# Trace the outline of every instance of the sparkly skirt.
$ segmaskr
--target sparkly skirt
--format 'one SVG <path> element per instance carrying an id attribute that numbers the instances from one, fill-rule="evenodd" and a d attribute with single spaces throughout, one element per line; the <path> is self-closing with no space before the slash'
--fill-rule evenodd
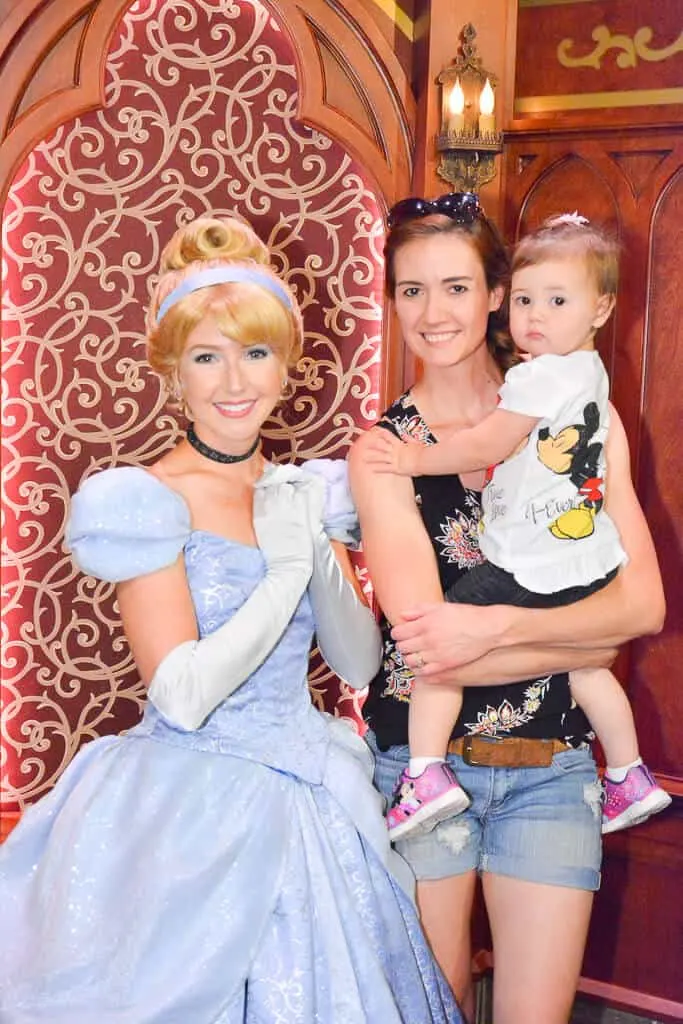
<path id="1" fill-rule="evenodd" d="M 93 741 L 78 754 L 53 791 L 28 810 L 0 851 L 0 1020 L 5 1024 L 384 1024 L 456 1024 L 462 1019 L 424 940 L 405 881 L 404 864 L 389 848 L 378 795 L 369 782 L 371 762 L 362 742 L 334 720 L 322 783 L 316 786 L 290 773 L 227 754 L 174 745 L 137 731 Z"/>

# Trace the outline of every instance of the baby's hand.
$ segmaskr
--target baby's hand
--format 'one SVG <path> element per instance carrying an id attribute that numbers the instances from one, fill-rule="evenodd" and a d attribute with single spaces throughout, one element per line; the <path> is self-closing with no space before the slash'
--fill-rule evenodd
<path id="1" fill-rule="evenodd" d="M 394 435 L 383 429 L 371 431 L 364 448 L 364 454 L 366 462 L 380 472 L 411 476 L 418 475 L 418 467 L 419 451 L 423 445 L 411 439 L 400 440 Z"/>

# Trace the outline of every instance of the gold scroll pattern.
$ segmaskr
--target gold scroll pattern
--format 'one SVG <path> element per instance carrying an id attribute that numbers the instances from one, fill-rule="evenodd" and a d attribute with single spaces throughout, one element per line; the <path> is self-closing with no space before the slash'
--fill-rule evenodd
<path id="1" fill-rule="evenodd" d="M 649 27 L 641 27 L 634 33 L 633 37 L 620 33 L 613 34 L 607 25 L 599 25 L 592 31 L 591 36 L 596 45 L 590 53 L 580 56 L 571 56 L 569 51 L 575 46 L 575 41 L 570 38 L 563 39 L 557 46 L 557 60 L 563 66 L 569 68 L 587 67 L 601 69 L 603 56 L 611 50 L 621 50 L 615 59 L 616 66 L 623 70 L 636 67 L 638 59 L 648 62 L 663 62 L 683 51 L 683 30 L 676 41 L 665 47 L 653 50 L 649 45 L 654 35 L 653 29 Z"/>
<path id="2" fill-rule="evenodd" d="M 33 151 L 16 177 L 4 212 L 3 337 L 3 504 L 2 796 L 7 808 L 22 808 L 51 787 L 83 742 L 134 724 L 145 700 L 119 622 L 112 586 L 77 573 L 62 542 L 70 495 L 85 476 L 112 465 L 150 464 L 175 442 L 180 428 L 144 358 L 143 315 L 162 246 L 177 225 L 204 211 L 246 215 L 273 250 L 275 265 L 298 293 L 306 326 L 305 353 L 293 377 L 295 395 L 267 424 L 264 441 L 275 458 L 344 457 L 352 439 L 377 416 L 381 325 L 382 225 L 377 201 L 351 157 L 329 138 L 297 121 L 295 64 L 289 43 L 261 0 L 137 0 L 123 18 L 107 59 L 105 108 L 64 125 Z M 321 662 L 313 663 L 310 688 L 316 705 L 359 722 L 359 695 L 338 683 Z"/>

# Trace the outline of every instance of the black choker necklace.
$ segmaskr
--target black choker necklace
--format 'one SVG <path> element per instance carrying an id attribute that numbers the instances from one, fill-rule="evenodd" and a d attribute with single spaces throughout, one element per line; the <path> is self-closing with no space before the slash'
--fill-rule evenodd
<path id="1" fill-rule="evenodd" d="M 229 455 L 219 451 L 209 446 L 200 440 L 195 433 L 193 425 L 191 424 L 187 427 L 186 438 L 193 448 L 203 456 L 213 461 L 224 464 L 230 464 L 242 462 L 250 458 L 256 451 L 260 443 L 260 436 L 258 436 L 250 448 L 244 453 L 240 455 Z"/>

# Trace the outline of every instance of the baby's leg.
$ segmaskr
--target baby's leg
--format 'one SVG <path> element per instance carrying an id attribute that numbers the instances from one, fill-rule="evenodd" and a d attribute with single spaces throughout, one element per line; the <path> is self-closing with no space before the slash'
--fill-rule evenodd
<path id="1" fill-rule="evenodd" d="M 607 763 L 605 774 L 605 789 L 602 832 L 612 832 L 641 822 L 670 804 L 671 797 L 658 786 L 640 757 L 633 713 L 625 692 L 614 675 L 607 669 L 586 669 L 571 672 L 569 677 L 572 696 L 585 713 L 603 748 Z"/>
<path id="2" fill-rule="evenodd" d="M 638 743 L 633 715 L 630 703 L 621 685 L 609 669 L 579 669 L 570 673 L 569 677 L 572 696 L 585 713 L 602 746 L 608 766 L 616 768 L 629 766 L 639 758 Z"/>
<path id="3" fill-rule="evenodd" d="M 462 708 L 462 688 L 438 685 L 415 677 L 411 694 L 409 718 L 410 774 L 415 776 L 430 762 L 445 759 L 449 740 Z M 505 593 L 509 587 L 510 575 L 489 563 L 482 563 L 463 575 L 445 594 L 446 600 L 452 603 L 473 604 L 479 606 L 506 602 Z"/>
<path id="4" fill-rule="evenodd" d="M 414 775 L 419 773 L 426 764 L 436 760 L 445 760 L 449 741 L 462 706 L 462 689 L 458 687 L 437 685 L 418 678 L 414 680 L 410 701 L 409 718 L 410 774 Z M 417 759 L 427 761 L 422 767 L 413 763 Z"/>
<path id="5" fill-rule="evenodd" d="M 412 832 L 433 828 L 438 822 L 461 812 L 469 805 L 469 799 L 460 786 L 446 758 L 449 740 L 462 706 L 462 690 L 441 686 L 416 677 L 413 682 L 409 714 L 409 735 L 410 759 L 408 767 L 398 779 L 387 818 L 390 837 L 393 841 Z M 465 574 L 445 595 L 449 602 L 483 605 L 496 603 L 501 593 L 500 580 L 501 571 L 485 562 Z"/>

